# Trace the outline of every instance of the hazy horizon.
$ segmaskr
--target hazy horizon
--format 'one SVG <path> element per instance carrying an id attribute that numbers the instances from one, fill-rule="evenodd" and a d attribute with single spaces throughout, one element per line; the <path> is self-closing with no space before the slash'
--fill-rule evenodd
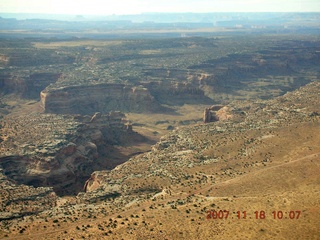
<path id="1" fill-rule="evenodd" d="M 224 0 L 223 2 L 216 0 L 165 0 L 161 1 L 151 0 L 120 0 L 116 1 L 90 0 L 71 0 L 67 1 L 63 0 L 31 0 L 27 1 L 19 0 L 0 0 L 0 8 L 1 13 L 22 14 L 42 14 L 65 15 L 124 15 L 131 14 L 154 13 L 198 13 L 231 12 L 320 12 L 320 0 L 293 0 L 289 1 L 285 0 Z"/>

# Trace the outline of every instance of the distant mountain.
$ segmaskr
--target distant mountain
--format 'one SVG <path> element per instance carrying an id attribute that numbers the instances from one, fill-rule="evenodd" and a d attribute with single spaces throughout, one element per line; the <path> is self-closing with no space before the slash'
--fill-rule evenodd
<path id="1" fill-rule="evenodd" d="M 301 20 L 316 21 L 320 21 L 320 13 L 298 13 L 293 12 L 279 13 L 255 13 L 251 12 L 247 13 L 241 12 L 237 13 L 231 12 L 218 12 L 214 13 L 147 13 L 128 15 L 105 15 L 107 16 L 99 15 L 74 15 L 52 14 L 24 13 L 0 13 L 0 17 L 5 18 L 14 18 L 18 20 L 35 19 L 47 19 L 65 21 L 74 21 L 78 20 L 85 21 L 117 21 L 128 20 L 134 22 L 141 22 L 150 21 L 160 23 L 192 22 L 196 23 L 205 22 L 213 23 L 217 21 L 245 20 L 254 21 L 258 20 L 261 21 L 269 21 L 273 22 L 280 19 L 283 21 Z"/>
<path id="2" fill-rule="evenodd" d="M 14 13 L 0 13 L 0 30 L 4 31 L 0 33 L 0 37 L 25 37 L 26 32 L 31 37 L 43 37 L 50 38 L 52 37 L 65 38 L 75 37 L 76 38 L 88 37 L 93 38 L 122 38 L 124 33 L 128 38 L 128 33 L 135 37 L 141 37 L 143 32 L 145 37 L 169 37 L 168 33 L 173 37 L 180 37 L 181 33 L 178 31 L 198 31 L 191 36 L 208 36 L 217 31 L 208 32 L 208 29 L 217 28 L 223 29 L 227 28 L 235 30 L 266 31 L 273 34 L 277 31 L 307 33 L 318 33 L 320 28 L 320 13 L 146 13 L 134 15 L 114 15 L 104 16 L 82 15 L 48 15 L 44 14 Z M 207 28 L 207 32 L 202 30 Z M 119 35 L 122 30 L 121 36 Z"/>

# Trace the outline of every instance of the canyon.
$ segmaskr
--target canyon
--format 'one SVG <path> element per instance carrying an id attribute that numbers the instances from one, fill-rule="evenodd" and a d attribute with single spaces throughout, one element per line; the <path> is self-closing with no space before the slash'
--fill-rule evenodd
<path id="1" fill-rule="evenodd" d="M 136 149 L 132 153 L 128 148 L 126 154 L 121 153 L 119 146 L 124 146 L 133 141 L 137 143 L 142 143 L 148 140 L 132 130 L 132 126 L 125 120 L 125 115 L 120 112 L 111 112 L 108 114 L 97 113 L 92 116 L 84 116 L 78 115 L 70 116 L 59 116 L 47 114 L 37 114 L 3 119 L 1 130 L 1 151 L 0 164 L 4 174 L 17 183 L 24 184 L 36 187 L 52 187 L 58 195 L 75 194 L 83 190 L 84 183 L 90 176 L 93 171 L 100 169 L 111 169 L 127 160 L 131 154 L 135 153 Z"/>
<path id="2" fill-rule="evenodd" d="M 24 41 L 20 49 L 15 46 L 15 51 L 8 45 L 1 57 L 2 72 L 0 74 L 1 93 L 3 97 L 1 111 L 3 117 L 1 127 L 1 166 L 8 177 L 20 183 L 38 187 L 52 187 L 60 195 L 75 194 L 83 189 L 84 184 L 94 170 L 109 170 L 128 160 L 130 156 L 145 151 L 150 143 L 154 143 L 160 139 L 161 135 L 188 124 L 205 122 L 226 121 L 234 119 L 234 108 L 227 106 L 233 101 L 252 99 L 269 99 L 283 94 L 318 79 L 317 70 L 320 63 L 319 42 L 312 39 L 308 41 L 279 39 L 269 46 L 269 42 L 263 39 L 264 47 L 249 48 L 247 39 L 218 39 L 186 38 L 169 45 L 166 40 L 157 40 L 158 48 L 149 44 L 153 41 L 145 41 L 145 45 L 140 45 L 139 39 L 126 42 L 110 40 L 111 42 L 91 41 L 87 47 L 84 42 L 77 43 L 86 47 L 72 47 L 73 42 L 62 42 L 61 49 L 55 45 Z M 235 44 L 242 46 L 246 53 L 230 53 L 228 47 Z M 225 51 L 217 57 L 217 44 L 226 44 Z M 172 57 L 170 48 L 175 48 L 181 56 Z M 259 45 L 262 40 L 255 36 L 250 40 Z M 99 122 L 89 121 L 95 116 L 100 118 Z M 202 60 L 199 65 L 193 61 L 198 58 Z M 118 51 L 128 51 L 124 56 Z M 143 147 L 134 147 L 129 144 L 137 146 L 141 143 Z M 125 114 L 133 119 L 126 119 Z M 35 50 L 29 53 L 28 48 Z M 247 114 L 242 110 L 241 115 Z M 133 126 L 138 132 L 132 130 Z"/>
<path id="3" fill-rule="evenodd" d="M 212 234 L 212 228 L 217 229 L 215 233 L 226 239 L 239 234 L 240 228 L 242 237 L 267 239 L 275 235 L 297 239 L 318 237 L 319 161 L 319 94 L 320 86 L 319 82 L 313 82 L 297 90 L 271 100 L 245 101 L 228 105 L 229 111 L 233 116 L 232 120 L 192 125 L 175 130 L 163 137 L 152 147 L 151 151 L 131 157 L 128 161 L 110 170 L 102 170 L 94 171 L 84 184 L 86 192 L 79 192 L 76 196 L 60 197 L 50 188 L 26 186 L 14 181 L 1 170 L 1 220 L 2 236 L 22 238 L 37 236 L 38 239 L 71 237 L 76 238 L 128 238 L 172 236 L 176 239 L 195 239 L 198 235 L 208 240 Z M 83 145 L 78 146 L 70 144 L 58 154 L 67 158 L 74 155 Z M 207 218 L 208 212 L 215 209 L 228 212 L 229 217 L 217 220 Z M 284 213 L 295 211 L 294 219 L 277 219 L 271 216 L 275 208 Z M 87 118 L 86 127 L 104 117 L 98 113 Z M 245 211 L 249 219 L 239 219 L 236 213 L 240 209 Z M 265 215 L 266 220 L 256 219 L 254 213 L 257 209 Z M 96 154 L 93 142 L 87 150 L 92 154 Z M 221 106 L 212 107 L 212 111 L 221 111 Z M 90 130 L 90 137 L 100 135 Z M 197 226 L 201 232 L 193 231 Z M 51 205 L 53 209 L 43 209 Z M 244 231 L 249 227 L 253 231 Z"/>
<path id="4" fill-rule="evenodd" d="M 237 237 L 245 239 L 268 239 L 272 238 L 311 239 L 319 235 L 319 140 L 319 91 L 320 42 L 318 34 L 270 34 L 273 30 L 252 32 L 245 29 L 207 33 L 209 37 L 197 36 L 170 38 L 116 38 L 18 38 L 11 41 L 0 39 L 0 238 L 9 239 L 81 239 L 171 239 L 209 239 L 214 235 L 226 239 Z M 300 219 L 275 219 L 271 211 L 302 213 Z M 229 218 L 208 220 L 207 213 L 214 210 L 228 211 Z M 267 221 L 255 218 L 254 211 L 265 212 Z M 248 219 L 238 219 L 237 211 L 246 211 Z"/>

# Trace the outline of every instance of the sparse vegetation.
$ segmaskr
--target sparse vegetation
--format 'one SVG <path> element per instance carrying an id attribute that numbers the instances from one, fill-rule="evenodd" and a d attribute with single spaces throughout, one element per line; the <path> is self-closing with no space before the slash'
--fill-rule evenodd
<path id="1" fill-rule="evenodd" d="M 228 32 L 224 29 L 220 32 L 200 33 L 201 37 L 150 38 L 110 39 L 14 39 L 10 41 L 0 38 L 0 119 L 0 238 L 33 237 L 37 239 L 98 239 L 102 238 L 123 239 L 210 239 L 214 236 L 227 238 L 256 239 L 270 238 L 311 239 L 319 235 L 317 207 L 319 197 L 319 91 L 319 35 L 301 35 L 297 29 L 288 34 L 270 34 L 271 30 L 233 29 Z M 206 124 L 202 124 L 202 113 L 207 106 L 218 104 L 227 106 L 232 118 Z M 38 101 L 39 93 L 44 90 L 58 95 L 52 103 L 51 114 L 43 113 Z M 271 218 L 274 210 L 285 212 L 300 210 L 303 217 L 290 221 Z M 221 219 L 207 219 L 207 213 L 212 210 L 225 214 Z M 255 219 L 254 211 L 265 211 L 267 222 Z M 237 218 L 244 212 L 248 215 L 246 220 Z M 114 111 L 108 114 L 109 110 L 123 110 L 127 115 Z M 50 174 L 51 168 L 61 175 Z M 68 96 L 67 101 L 61 101 L 61 96 Z M 62 108 L 66 114 L 57 114 Z M 125 123 L 124 116 L 132 122 Z M 64 190 L 59 198 L 56 193 Z"/>

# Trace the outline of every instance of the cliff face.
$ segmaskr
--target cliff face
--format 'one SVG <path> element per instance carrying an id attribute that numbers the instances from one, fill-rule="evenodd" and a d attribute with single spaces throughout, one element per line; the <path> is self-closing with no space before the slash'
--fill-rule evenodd
<path id="1" fill-rule="evenodd" d="M 38 99 L 39 97 L 39 92 L 45 88 L 49 85 L 56 82 L 59 78 L 61 74 L 55 73 L 37 73 L 33 74 L 24 76 L 8 75 L 10 74 L 4 75 L 0 75 L 0 83 L 1 91 L 6 94 L 13 93 L 21 97 L 27 98 Z"/>
<path id="2" fill-rule="evenodd" d="M 65 87 L 65 88 L 45 90 L 41 92 L 41 102 L 43 107 L 47 113 L 73 114 L 77 113 L 82 114 L 91 114 L 98 111 L 103 112 L 114 110 L 137 112 L 155 112 L 160 110 L 160 106 L 154 99 L 154 98 L 146 88 L 140 87 L 134 87 L 122 84 L 98 84 L 100 85 L 81 86 Z"/>
<path id="3" fill-rule="evenodd" d="M 203 89 L 202 91 L 201 86 L 199 79 L 195 81 L 191 82 L 182 81 L 182 82 L 175 81 L 163 82 L 165 81 L 151 82 L 146 84 L 151 93 L 158 102 L 162 104 L 172 105 L 195 104 L 211 104 L 213 100 L 205 96 Z"/>

